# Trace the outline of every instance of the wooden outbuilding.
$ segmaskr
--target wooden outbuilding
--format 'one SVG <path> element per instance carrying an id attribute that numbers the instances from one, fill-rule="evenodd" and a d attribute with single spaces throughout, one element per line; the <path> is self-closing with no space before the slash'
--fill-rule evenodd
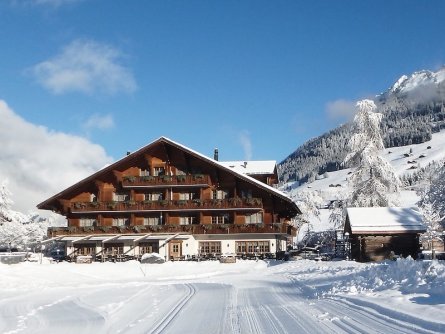
<path id="1" fill-rule="evenodd" d="M 416 258 L 420 250 L 419 236 L 427 230 L 422 222 L 422 218 L 419 212 L 412 208 L 380 207 L 367 207 L 365 208 L 348 208 L 344 231 L 349 234 L 350 250 L 351 258 L 359 262 L 378 261 L 394 258 L 396 256 L 406 257 L 409 256 Z"/>

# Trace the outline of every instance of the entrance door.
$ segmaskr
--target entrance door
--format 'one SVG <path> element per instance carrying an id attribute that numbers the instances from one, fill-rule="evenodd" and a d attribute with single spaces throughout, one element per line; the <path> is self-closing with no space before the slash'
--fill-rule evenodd
<path id="1" fill-rule="evenodd" d="M 182 242 L 180 241 L 171 241 L 169 244 L 169 258 L 172 260 L 179 260 L 182 255 Z"/>

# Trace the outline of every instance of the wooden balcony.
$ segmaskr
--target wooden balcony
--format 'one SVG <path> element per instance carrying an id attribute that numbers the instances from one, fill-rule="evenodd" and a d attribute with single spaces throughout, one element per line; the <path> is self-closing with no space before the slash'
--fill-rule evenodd
<path id="1" fill-rule="evenodd" d="M 77 202 L 71 203 L 70 207 L 72 213 L 101 212 L 133 212 L 156 211 L 194 211 L 217 210 L 232 210 L 236 209 L 255 210 L 259 210 L 263 208 L 262 200 L 259 198 L 229 198 L 231 199 L 217 200 L 180 200 L 172 201 L 168 200 L 152 201 L 146 201 L 138 202 L 134 201 L 118 202 Z"/>
<path id="2" fill-rule="evenodd" d="M 201 225 L 197 224 L 187 225 L 145 225 L 123 226 L 107 226 L 73 227 L 48 227 L 48 237 L 55 237 L 65 235 L 79 235 L 128 234 L 175 234 L 179 233 L 184 234 L 244 234 L 248 233 L 265 234 L 282 234 L 296 236 L 296 228 L 284 223 L 276 223 L 272 224 L 245 224 L 241 225 L 235 224 L 217 224 Z"/>
<path id="3" fill-rule="evenodd" d="M 208 175 L 200 174 L 194 175 L 181 175 L 171 176 L 167 175 L 157 176 L 124 176 L 122 179 L 122 187 L 127 188 L 154 187 L 170 187 L 174 186 L 183 187 L 187 186 L 188 187 L 192 186 L 199 187 L 208 187 L 211 183 L 210 177 Z"/>

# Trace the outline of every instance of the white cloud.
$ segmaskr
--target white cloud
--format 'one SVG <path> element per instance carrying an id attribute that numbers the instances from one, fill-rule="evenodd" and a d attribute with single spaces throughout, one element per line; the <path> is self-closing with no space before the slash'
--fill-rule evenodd
<path id="1" fill-rule="evenodd" d="M 130 70 L 119 63 L 122 56 L 121 52 L 117 49 L 109 45 L 100 43 L 90 40 L 75 40 L 63 48 L 59 54 L 52 58 L 36 65 L 30 71 L 41 85 L 55 94 L 61 94 L 69 92 L 79 92 L 89 94 L 97 92 L 109 94 L 114 94 L 120 92 L 130 93 L 135 91 L 137 87 L 134 77 Z"/>
<path id="2" fill-rule="evenodd" d="M 112 161 L 101 146 L 92 143 L 84 138 L 63 133 L 51 131 L 44 127 L 30 123 L 13 112 L 4 101 L 0 100 L 0 138 L 2 154 L 0 161 L 0 182 L 8 179 L 8 187 L 12 194 L 14 203 L 13 208 L 24 213 L 37 210 L 36 205 L 48 198 L 105 166 Z"/>
<path id="3" fill-rule="evenodd" d="M 346 121 L 351 120 L 354 116 L 356 112 L 356 101 L 345 100 L 340 98 L 339 100 L 328 102 L 326 105 L 325 110 L 328 115 L 332 119 L 340 119 Z"/>
<path id="4" fill-rule="evenodd" d="M 109 129 L 114 127 L 114 120 L 111 114 L 105 115 L 93 114 L 83 123 L 83 126 L 86 130 L 90 130 L 95 129 L 104 130 Z"/>
<path id="5" fill-rule="evenodd" d="M 242 130 L 238 135 L 238 140 L 242 147 L 244 151 L 244 159 L 247 160 L 251 160 L 253 155 L 252 152 L 252 145 L 249 132 L 246 130 Z"/>

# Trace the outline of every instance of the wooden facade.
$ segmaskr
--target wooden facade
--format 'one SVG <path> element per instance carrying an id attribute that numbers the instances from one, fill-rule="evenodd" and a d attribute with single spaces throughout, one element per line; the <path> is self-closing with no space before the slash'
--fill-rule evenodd
<path id="1" fill-rule="evenodd" d="M 425 232 L 420 215 L 412 209 L 408 208 L 348 208 L 344 231 L 349 234 L 351 258 L 359 262 L 380 261 L 387 259 L 391 259 L 396 256 L 417 258 L 420 251 L 420 243 L 419 238 L 421 233 Z"/>
<path id="2" fill-rule="evenodd" d="M 297 232 L 289 223 L 297 215 L 301 213 L 297 206 L 287 197 L 272 186 L 259 181 L 262 177 L 253 178 L 233 170 L 215 160 L 211 159 L 167 138 L 161 138 L 68 188 L 38 205 L 39 209 L 51 210 L 65 216 L 68 223 L 67 228 L 49 228 L 48 237 L 62 239 L 70 237 L 73 243 L 92 243 L 95 235 L 96 252 L 127 234 L 133 248 L 159 235 L 157 249 L 161 248 L 162 240 L 168 240 L 167 254 L 184 254 L 183 240 L 188 240 L 189 255 L 200 251 L 196 239 L 204 240 L 203 236 L 212 236 L 212 240 L 251 240 L 253 235 L 260 241 L 265 238 L 278 241 L 270 241 L 270 249 L 279 250 Z M 267 175 L 264 180 L 277 180 L 276 176 Z M 172 246 L 177 242 L 182 247 Z M 107 236 L 115 239 L 107 240 Z"/>

